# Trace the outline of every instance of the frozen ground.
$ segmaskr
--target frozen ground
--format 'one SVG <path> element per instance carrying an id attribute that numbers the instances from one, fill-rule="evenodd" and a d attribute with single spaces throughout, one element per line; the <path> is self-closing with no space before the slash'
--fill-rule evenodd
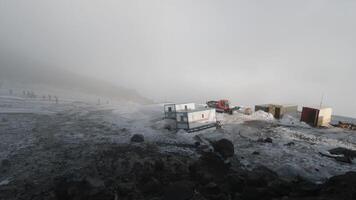
<path id="1" fill-rule="evenodd" d="M 331 176 L 341 174 L 350 171 L 356 171 L 356 164 L 341 163 L 331 158 L 321 156 L 319 152 L 326 153 L 330 149 L 337 147 L 344 147 L 356 150 L 356 133 L 335 128 L 325 129 L 314 129 L 290 116 L 278 121 L 267 113 L 257 112 L 250 116 L 239 114 L 218 116 L 224 125 L 222 130 L 207 130 L 196 133 L 175 132 L 169 131 L 164 128 L 163 112 L 162 105 L 140 105 L 133 103 L 122 103 L 99 105 L 70 100 L 63 100 L 58 103 L 35 99 L 2 95 L 0 99 L 0 161 L 8 160 L 11 164 L 10 169 L 0 173 L 0 186 L 23 180 L 38 175 L 51 177 L 54 172 L 64 172 L 73 168 L 80 169 L 81 165 L 86 162 L 85 158 L 90 155 L 103 145 L 129 143 L 130 137 L 136 133 L 144 135 L 146 141 L 158 144 L 160 151 L 190 156 L 195 156 L 194 144 L 196 136 L 207 140 L 224 137 L 232 140 L 235 145 L 236 155 L 247 169 L 261 164 L 265 165 L 281 175 L 288 176 L 300 175 L 314 181 L 321 181 Z M 256 140 L 268 137 L 272 138 L 274 143 L 263 143 Z M 38 182 L 45 181 L 38 177 Z"/>
<path id="2" fill-rule="evenodd" d="M 248 169 L 260 164 L 264 165 L 274 170 L 279 174 L 283 176 L 294 176 L 298 175 L 314 181 L 322 181 L 326 178 L 336 175 L 342 174 L 348 171 L 356 171 L 356 164 L 354 159 L 353 164 L 342 163 L 328 157 L 323 156 L 319 153 L 328 154 L 328 150 L 338 147 L 343 147 L 354 150 L 356 149 L 356 132 L 347 131 L 337 128 L 321 129 L 313 128 L 304 123 L 302 123 L 294 117 L 288 116 L 280 120 L 276 120 L 271 116 L 263 112 L 257 112 L 251 116 L 247 116 L 240 114 L 236 114 L 232 116 L 226 115 L 220 116 L 224 124 L 224 130 L 211 133 L 203 134 L 207 137 L 225 137 L 231 139 L 234 143 L 237 156 L 239 156 L 242 162 Z M 265 143 L 256 141 L 260 138 L 266 138 L 268 137 L 272 139 L 274 143 Z"/>

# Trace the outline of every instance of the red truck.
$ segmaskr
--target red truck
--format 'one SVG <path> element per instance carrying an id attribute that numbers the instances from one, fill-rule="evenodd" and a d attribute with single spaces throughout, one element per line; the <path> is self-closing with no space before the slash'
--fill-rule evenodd
<path id="1" fill-rule="evenodd" d="M 234 111 L 239 109 L 239 107 L 232 107 L 231 109 L 230 105 L 229 100 L 223 99 L 222 100 L 214 101 L 209 101 L 207 102 L 207 106 L 211 108 L 215 108 L 217 112 L 224 113 L 234 114 L 233 113 Z"/>

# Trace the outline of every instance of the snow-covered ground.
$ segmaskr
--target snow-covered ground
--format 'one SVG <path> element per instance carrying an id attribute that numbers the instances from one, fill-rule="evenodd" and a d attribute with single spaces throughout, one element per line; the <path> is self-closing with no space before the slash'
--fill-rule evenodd
<path id="1" fill-rule="evenodd" d="M 162 109 L 163 105 L 137 106 L 135 110 L 123 111 L 119 108 L 113 109 L 112 115 L 106 115 L 115 123 L 120 123 L 125 122 L 124 126 L 136 133 L 144 134 L 149 141 L 169 144 L 193 144 L 196 135 L 209 140 L 223 137 L 232 140 L 235 146 L 236 154 L 247 168 L 252 168 L 258 165 L 264 165 L 274 170 L 281 175 L 286 176 L 302 176 L 314 181 L 321 181 L 329 177 L 351 171 L 356 171 L 356 160 L 351 164 L 342 163 L 328 157 L 323 156 L 319 153 L 328 154 L 328 150 L 338 147 L 344 147 L 349 149 L 356 150 L 356 132 L 347 131 L 337 128 L 320 129 L 311 127 L 292 116 L 286 116 L 280 120 L 274 119 L 272 115 L 261 111 L 256 112 L 249 116 L 237 113 L 233 115 L 222 114 L 218 114 L 218 120 L 222 121 L 223 125 L 223 130 L 213 130 L 211 129 L 195 133 L 186 133 L 181 131 L 176 133 L 164 129 L 164 123 Z M 260 138 L 268 138 L 272 138 L 274 143 L 263 143 L 256 141 Z M 169 146 L 166 150 L 171 150 L 183 151 L 182 147 L 178 146 Z"/>
<path id="2" fill-rule="evenodd" d="M 298 175 L 316 181 L 321 181 L 328 177 L 344 173 L 347 171 L 356 171 L 356 161 L 352 164 L 341 163 L 333 159 L 321 155 L 320 153 L 328 154 L 328 150 L 338 147 L 344 147 L 349 149 L 356 150 L 356 132 L 347 131 L 337 128 L 320 129 L 311 127 L 292 116 L 286 116 L 280 120 L 275 120 L 271 115 L 259 111 L 250 116 L 245 116 L 241 114 L 236 114 L 232 116 L 224 115 L 222 120 L 225 125 L 223 131 L 207 134 L 204 137 L 218 137 L 218 135 L 231 139 L 235 145 L 236 153 L 241 159 L 244 165 L 249 168 L 261 164 L 266 166 L 274 170 L 281 175 L 286 176 L 294 176 Z M 265 143 L 256 141 L 260 138 L 266 138 L 268 137 L 272 139 L 274 143 Z"/>
<path id="3" fill-rule="evenodd" d="M 176 132 L 165 129 L 165 122 L 163 118 L 163 104 L 141 105 L 134 103 L 114 103 L 98 105 L 94 103 L 86 103 L 81 101 L 63 100 L 57 104 L 52 101 L 47 101 L 40 98 L 28 98 L 19 96 L 13 96 L 2 93 L 0 97 L 0 160 L 5 159 L 30 149 L 34 150 L 40 142 L 48 142 L 52 145 L 91 143 L 128 143 L 132 134 L 143 134 L 146 141 L 158 144 L 161 151 L 172 152 L 190 155 L 194 155 L 194 149 L 192 149 L 196 136 L 209 140 L 213 138 L 228 138 L 234 142 L 237 157 L 247 169 L 262 164 L 282 175 L 287 176 L 299 175 L 315 181 L 321 181 L 331 176 L 341 174 L 350 171 L 356 171 L 356 161 L 352 164 L 342 163 L 328 157 L 321 156 L 320 152 L 325 154 L 332 148 L 341 147 L 356 150 L 356 132 L 346 131 L 338 128 L 320 129 L 313 128 L 301 122 L 293 116 L 287 116 L 280 120 L 275 120 L 270 114 L 258 111 L 249 116 L 237 113 L 233 115 L 218 114 L 218 118 L 223 124 L 223 129 L 219 130 L 211 129 L 195 133 Z M 258 138 L 272 138 L 273 142 L 269 143 L 257 142 Z M 0 176 L 0 183 L 7 183 L 8 179 Z M 46 158 L 51 155 L 40 154 Z"/>

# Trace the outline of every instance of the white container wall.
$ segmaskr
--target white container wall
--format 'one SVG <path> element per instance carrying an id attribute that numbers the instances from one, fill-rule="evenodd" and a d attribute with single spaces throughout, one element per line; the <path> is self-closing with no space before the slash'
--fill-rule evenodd
<path id="1" fill-rule="evenodd" d="M 210 109 L 208 110 L 204 110 L 195 112 L 191 112 L 188 114 L 188 118 L 189 126 L 190 129 L 199 127 L 214 123 L 216 123 L 216 113 L 215 109 Z"/>
<path id="2" fill-rule="evenodd" d="M 175 104 L 175 109 L 178 113 L 178 111 L 193 110 L 196 109 L 195 103 L 189 103 L 185 104 Z"/>
<path id="3" fill-rule="evenodd" d="M 317 126 L 328 126 L 330 124 L 332 116 L 332 109 L 330 108 L 324 108 L 319 110 L 319 114 L 318 119 Z"/>
<path id="4" fill-rule="evenodd" d="M 178 129 L 189 129 L 188 114 L 187 112 L 178 112 L 176 115 L 177 130 Z"/>
<path id="5" fill-rule="evenodd" d="M 170 119 L 175 119 L 176 117 L 176 113 L 175 104 L 168 104 L 164 105 L 165 118 Z"/>
<path id="6" fill-rule="evenodd" d="M 193 132 L 217 126 L 216 125 L 216 112 L 214 108 L 208 108 L 201 106 L 197 108 L 194 103 L 189 103 L 185 104 L 168 104 L 164 105 L 165 119 L 171 119 L 176 121 L 176 129 L 183 129 L 189 132 Z"/>

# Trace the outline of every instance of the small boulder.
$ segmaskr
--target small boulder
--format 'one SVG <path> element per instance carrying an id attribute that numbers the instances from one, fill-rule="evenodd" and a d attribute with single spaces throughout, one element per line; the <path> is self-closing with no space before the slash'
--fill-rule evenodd
<path id="1" fill-rule="evenodd" d="M 350 157 L 346 156 L 342 156 L 340 157 L 335 157 L 335 161 L 336 160 L 340 162 L 349 163 L 347 164 L 352 164 L 352 159 Z"/>
<path id="2" fill-rule="evenodd" d="M 268 137 L 269 138 L 267 138 L 263 141 L 266 143 L 272 143 L 274 141 L 272 139 Z"/>
<path id="3" fill-rule="evenodd" d="M 226 139 L 222 139 L 211 143 L 213 147 L 215 152 L 219 153 L 222 157 L 226 159 L 227 158 L 232 157 L 234 154 L 234 146 L 232 142 L 230 140 Z"/>
<path id="4" fill-rule="evenodd" d="M 270 138 L 268 137 L 264 139 L 263 138 L 259 138 L 257 141 L 257 142 L 264 143 L 273 143 L 273 140 Z"/>
<path id="5" fill-rule="evenodd" d="M 356 158 L 356 151 L 354 150 L 347 149 L 345 148 L 340 147 L 336 148 L 329 150 L 330 153 L 336 155 L 344 155 L 345 157 L 349 157 L 351 159 Z"/>
<path id="6" fill-rule="evenodd" d="M 196 149 L 198 153 L 203 154 L 203 153 L 212 152 L 213 151 L 211 147 L 207 145 L 199 145 L 201 146 L 197 147 L 197 149 Z"/>
<path id="7" fill-rule="evenodd" d="M 136 134 L 131 137 L 131 142 L 136 143 L 140 143 L 144 142 L 144 136 L 140 134 Z"/>
<path id="8" fill-rule="evenodd" d="M 294 146 L 296 144 L 294 142 L 290 142 L 286 144 L 284 145 L 286 146 Z"/>

